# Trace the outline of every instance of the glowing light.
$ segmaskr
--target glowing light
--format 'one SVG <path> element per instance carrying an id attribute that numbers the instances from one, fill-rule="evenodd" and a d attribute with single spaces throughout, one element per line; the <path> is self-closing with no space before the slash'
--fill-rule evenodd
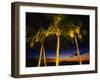
<path id="1" fill-rule="evenodd" d="M 72 30 L 69 31 L 69 36 L 72 38 L 74 38 L 74 31 Z"/>

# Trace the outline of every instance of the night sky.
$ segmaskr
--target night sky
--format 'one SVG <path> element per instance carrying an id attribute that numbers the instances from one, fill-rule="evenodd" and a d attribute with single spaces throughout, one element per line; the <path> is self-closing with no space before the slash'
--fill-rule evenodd
<path id="1" fill-rule="evenodd" d="M 41 13 L 31 13 L 27 12 L 26 15 L 26 39 L 28 38 L 32 38 L 32 36 L 34 36 L 41 27 L 46 28 L 44 29 L 48 29 L 49 25 L 53 22 L 53 16 L 55 15 L 59 15 L 57 14 L 49 14 L 45 13 L 47 14 Z M 77 26 L 77 24 L 81 24 L 81 26 L 82 24 L 81 29 L 86 31 L 86 35 L 83 36 L 83 41 L 78 40 L 80 51 L 81 54 L 87 54 L 85 53 L 89 54 L 89 15 L 73 15 L 61 14 L 65 17 L 64 18 L 62 22 L 65 26 L 67 21 L 71 21 L 75 23 Z M 63 58 L 67 56 L 73 56 L 75 53 L 76 52 L 75 43 L 70 40 L 66 39 L 64 39 L 61 35 L 60 40 L 60 58 Z M 56 54 L 55 55 L 56 51 L 56 43 L 57 45 L 56 41 L 57 43 L 56 39 L 57 40 L 55 35 L 53 36 L 49 38 L 49 37 L 45 40 L 44 45 L 46 52 L 47 59 L 48 58 L 55 58 Z M 28 42 L 26 42 L 26 60 L 34 58 L 39 58 L 40 46 L 42 45 L 39 43 L 35 43 L 35 45 L 32 49 L 30 46 L 30 41 Z"/>

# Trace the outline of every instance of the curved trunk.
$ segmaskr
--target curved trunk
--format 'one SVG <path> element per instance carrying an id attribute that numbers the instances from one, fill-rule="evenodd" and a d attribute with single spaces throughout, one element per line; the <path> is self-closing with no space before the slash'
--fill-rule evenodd
<path id="1" fill-rule="evenodd" d="M 75 35 L 75 40 L 77 52 L 79 59 L 79 63 L 82 64 L 82 62 L 79 49 L 78 42 L 76 37 Z"/>
<path id="2" fill-rule="evenodd" d="M 59 64 L 59 55 L 60 43 L 60 36 L 57 36 L 57 42 L 56 55 L 56 66 L 60 65 Z"/>
<path id="3" fill-rule="evenodd" d="M 38 63 L 38 67 L 40 67 L 42 58 L 42 54 L 43 52 L 44 62 L 45 67 L 47 65 L 46 62 L 46 55 L 43 43 L 41 43 L 40 54 L 40 55 Z"/>
<path id="4" fill-rule="evenodd" d="M 41 42 L 40 54 L 38 63 L 38 67 L 40 67 L 41 62 L 42 58 L 42 51 L 43 49 L 42 44 Z"/>
<path id="5" fill-rule="evenodd" d="M 46 54 L 45 49 L 43 44 L 42 43 L 43 51 L 44 61 L 44 65 L 47 66 L 46 61 Z"/>

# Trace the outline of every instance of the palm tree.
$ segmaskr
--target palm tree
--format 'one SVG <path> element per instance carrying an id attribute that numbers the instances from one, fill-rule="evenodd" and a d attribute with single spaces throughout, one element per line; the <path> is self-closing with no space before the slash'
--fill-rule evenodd
<path id="1" fill-rule="evenodd" d="M 41 65 L 42 55 L 44 56 L 44 65 L 46 66 L 47 65 L 46 60 L 46 55 L 44 46 L 44 42 L 46 37 L 46 30 L 42 28 L 40 28 L 38 32 L 36 34 L 32 39 L 30 46 L 33 47 L 35 42 L 39 42 L 41 45 L 40 51 L 40 55 L 38 63 L 38 67 L 39 66 Z"/>
<path id="2" fill-rule="evenodd" d="M 81 57 L 78 43 L 78 39 L 82 39 L 82 35 L 80 31 L 80 26 L 78 26 L 73 24 L 72 23 L 69 27 L 67 35 L 71 38 L 74 39 L 76 46 L 77 56 L 78 54 L 79 59 L 79 63 L 82 64 L 82 60 Z"/>
<path id="3" fill-rule="evenodd" d="M 61 15 L 57 15 L 55 16 L 54 16 L 53 20 L 53 24 L 50 25 L 47 31 L 46 37 L 47 36 L 52 35 L 56 35 L 57 39 L 57 43 L 56 52 L 56 66 L 60 65 L 59 64 L 59 57 L 60 43 L 60 38 L 62 31 L 60 27 L 61 21 L 63 18 L 63 16 Z"/>

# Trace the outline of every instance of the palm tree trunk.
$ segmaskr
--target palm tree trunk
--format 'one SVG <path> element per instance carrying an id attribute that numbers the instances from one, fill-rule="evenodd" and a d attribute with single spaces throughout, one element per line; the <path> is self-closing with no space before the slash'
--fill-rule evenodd
<path id="1" fill-rule="evenodd" d="M 44 45 L 42 44 L 43 49 L 44 59 L 44 65 L 47 66 L 46 59 L 46 55 Z"/>
<path id="2" fill-rule="evenodd" d="M 40 55 L 38 63 L 38 67 L 40 67 L 41 62 L 42 58 L 42 55 L 43 47 L 41 43 L 40 54 Z"/>
<path id="3" fill-rule="evenodd" d="M 81 55 L 80 57 L 80 52 L 77 39 L 75 35 L 75 40 L 77 51 L 77 52 L 79 59 L 79 63 L 82 64 Z"/>
<path id="4" fill-rule="evenodd" d="M 60 36 L 57 36 L 57 42 L 56 55 L 56 66 L 60 65 L 59 64 L 59 55 L 60 43 Z"/>

